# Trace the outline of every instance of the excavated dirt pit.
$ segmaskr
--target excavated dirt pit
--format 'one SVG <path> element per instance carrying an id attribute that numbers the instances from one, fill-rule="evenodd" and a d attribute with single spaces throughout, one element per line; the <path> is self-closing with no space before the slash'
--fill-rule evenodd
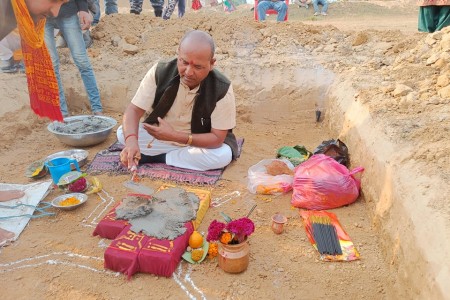
<path id="1" fill-rule="evenodd" d="M 257 203 L 252 216 L 257 229 L 250 239 L 251 256 L 248 271 L 238 275 L 227 274 L 218 269 L 216 260 L 207 260 L 198 266 L 182 262 L 170 279 L 137 273 L 129 282 L 121 275 L 103 269 L 103 253 L 109 241 L 90 236 L 98 219 L 92 212 L 100 205 L 121 200 L 129 191 L 122 185 L 130 176 L 99 176 L 107 193 L 99 197 L 91 196 L 86 204 L 73 212 L 59 212 L 56 216 L 32 220 L 16 242 L 0 251 L 0 276 L 8 299 L 51 298 L 85 299 L 315 299 L 346 297 L 354 299 L 443 298 L 450 293 L 447 286 L 449 271 L 444 258 L 449 256 L 449 211 L 447 203 L 449 171 L 448 132 L 450 128 L 448 66 L 447 60 L 449 31 L 433 35 L 416 34 L 412 25 L 417 13 L 411 5 L 388 7 L 363 2 L 333 3 L 328 19 L 313 19 L 308 12 L 291 4 L 289 23 L 254 23 L 249 10 L 251 6 L 240 6 L 237 12 L 227 15 L 213 9 L 187 13 L 185 18 L 162 22 L 147 14 L 136 16 L 121 14 L 107 17 L 93 30 L 94 46 L 89 51 L 107 114 L 120 122 L 122 114 L 146 72 L 156 60 L 173 57 L 180 37 L 190 28 L 208 30 L 217 43 L 217 66 L 232 80 L 237 100 L 238 124 L 235 133 L 245 139 L 242 157 L 227 168 L 218 184 L 204 187 L 211 191 L 213 199 L 231 197 L 230 201 L 216 208 L 210 208 L 200 228 L 204 232 L 212 219 L 221 219 L 221 211 L 233 217 L 243 216 Z M 290 206 L 290 194 L 279 196 L 256 196 L 247 191 L 247 169 L 262 159 L 273 157 L 280 146 L 302 144 L 312 151 L 321 141 L 338 137 L 348 145 L 351 157 L 351 168 L 363 165 L 362 195 L 354 204 L 333 210 L 361 254 L 361 260 L 348 263 L 322 263 L 307 239 L 297 211 Z M 0 75 L 3 109 L 0 123 L 4 129 L 1 137 L 0 182 L 28 183 L 23 172 L 31 162 L 68 148 L 45 131 L 46 121 L 37 119 L 28 108 L 23 75 Z M 62 71 L 70 112 L 75 115 L 90 112 L 77 70 L 72 64 L 67 49 L 61 49 Z M 271 230 L 271 216 L 278 212 L 288 217 L 285 233 L 276 236 Z M 104 143 L 89 149 L 89 160 L 116 140 L 112 134 Z M 126 54 L 118 40 L 137 47 L 137 54 Z M 156 189 L 164 182 L 144 179 L 142 183 Z M 315 109 L 322 110 L 322 122 L 315 122 Z M 383 30 L 374 30 L 381 21 Z M 17 100 L 16 108 L 8 104 Z M 51 192 L 50 201 L 58 192 Z"/>

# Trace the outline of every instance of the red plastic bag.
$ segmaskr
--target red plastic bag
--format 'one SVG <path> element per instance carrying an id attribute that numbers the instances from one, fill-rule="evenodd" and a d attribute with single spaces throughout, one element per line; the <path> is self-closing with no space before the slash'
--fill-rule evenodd
<path id="1" fill-rule="evenodd" d="M 355 174 L 364 171 L 364 168 L 359 167 L 349 171 L 345 166 L 340 164 L 332 158 L 323 154 L 318 154 L 313 156 L 301 164 L 296 168 L 293 183 L 293 192 L 291 202 L 292 206 L 313 210 L 323 210 L 335 208 L 353 203 L 359 197 L 360 180 L 354 177 Z"/>

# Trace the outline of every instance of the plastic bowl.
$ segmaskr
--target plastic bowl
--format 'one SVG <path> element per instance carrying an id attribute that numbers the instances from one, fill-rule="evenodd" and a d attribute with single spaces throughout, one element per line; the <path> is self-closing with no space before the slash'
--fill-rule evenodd
<path id="1" fill-rule="evenodd" d="M 105 141 L 110 134 L 117 123 L 115 119 L 105 116 L 83 115 L 79 116 L 75 116 L 64 118 L 64 123 L 56 122 L 50 123 L 46 128 L 52 133 L 62 142 L 68 145 L 78 147 L 82 147 L 95 145 Z"/>
<path id="2" fill-rule="evenodd" d="M 45 158 L 45 161 L 48 161 L 54 158 L 61 157 L 66 157 L 77 160 L 79 167 L 81 167 L 85 165 L 86 164 L 89 152 L 87 150 L 79 149 L 71 149 L 73 150 L 68 150 L 59 152 L 52 154 Z"/>
<path id="3" fill-rule="evenodd" d="M 80 206 L 86 202 L 88 198 L 89 197 L 85 194 L 81 193 L 69 193 L 71 194 L 66 194 L 56 197 L 51 203 L 53 207 L 68 211 L 68 210 L 72 210 Z M 60 203 L 66 199 L 72 197 L 74 197 L 81 201 L 77 204 L 69 206 L 61 206 Z"/>

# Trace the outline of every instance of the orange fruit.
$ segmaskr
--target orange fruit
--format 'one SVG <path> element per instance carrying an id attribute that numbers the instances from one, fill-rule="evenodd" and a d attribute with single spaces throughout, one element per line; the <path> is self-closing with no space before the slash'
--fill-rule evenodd
<path id="1" fill-rule="evenodd" d="M 203 243 L 203 237 L 198 231 L 194 231 L 190 236 L 189 241 L 189 246 L 193 249 L 202 247 Z"/>

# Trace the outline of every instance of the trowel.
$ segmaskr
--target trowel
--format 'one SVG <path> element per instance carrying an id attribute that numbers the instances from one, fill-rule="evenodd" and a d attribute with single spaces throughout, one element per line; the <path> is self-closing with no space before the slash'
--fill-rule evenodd
<path id="1" fill-rule="evenodd" d="M 126 188 L 130 189 L 135 192 L 139 194 L 149 195 L 153 195 L 154 193 L 154 189 L 151 188 L 144 185 L 131 180 L 124 182 L 124 184 L 123 184 Z"/>
<path id="2" fill-rule="evenodd" d="M 152 195 L 154 194 L 154 189 L 151 188 L 139 183 L 140 179 L 140 178 L 137 174 L 137 168 L 138 167 L 134 166 L 129 170 L 132 172 L 132 176 L 130 180 L 127 181 L 123 184 L 126 188 L 130 189 L 139 194 Z"/>

